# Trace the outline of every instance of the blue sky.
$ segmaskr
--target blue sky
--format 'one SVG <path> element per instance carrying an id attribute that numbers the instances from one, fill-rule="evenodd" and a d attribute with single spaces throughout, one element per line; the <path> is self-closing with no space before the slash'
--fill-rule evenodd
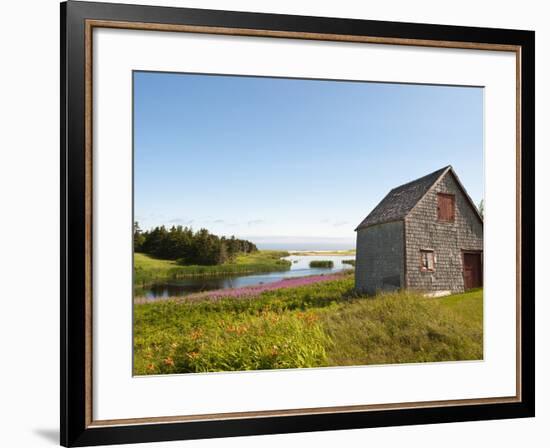
<path id="1" fill-rule="evenodd" d="M 145 230 L 157 225 L 186 225 L 197 229 L 204 227 L 217 234 L 249 238 L 262 247 L 314 248 L 354 247 L 354 228 L 391 188 L 451 164 L 476 204 L 483 198 L 483 90 L 479 88 L 223 76 L 134 72 L 134 196 L 135 218 Z"/>

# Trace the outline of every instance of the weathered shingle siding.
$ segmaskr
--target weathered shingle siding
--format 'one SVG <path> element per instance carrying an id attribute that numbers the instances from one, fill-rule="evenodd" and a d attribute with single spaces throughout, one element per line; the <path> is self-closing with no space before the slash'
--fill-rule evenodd
<path id="1" fill-rule="evenodd" d="M 415 180 L 392 189 L 359 225 L 357 229 L 365 228 L 372 225 L 401 220 L 403 219 L 425 194 L 434 183 L 450 167 L 446 167 Z"/>
<path id="2" fill-rule="evenodd" d="M 396 289 L 403 286 L 404 248 L 403 244 L 404 234 L 402 220 L 388 223 L 376 225 L 358 230 L 357 237 L 355 277 L 356 287 L 359 291 L 372 294 L 381 289 Z"/>
<path id="3" fill-rule="evenodd" d="M 424 197 L 409 214 L 405 219 L 406 239 L 407 244 L 406 251 L 407 265 L 406 269 L 407 287 L 426 291 L 448 290 L 459 292 L 464 290 L 464 283 L 462 265 L 462 250 L 483 250 L 483 226 L 465 197 L 452 174 L 448 172 Z M 437 193 L 450 193 L 455 195 L 455 221 L 451 223 L 439 222 L 437 218 Z M 421 272 L 420 267 L 420 249 L 433 249 L 436 259 L 435 272 Z"/>

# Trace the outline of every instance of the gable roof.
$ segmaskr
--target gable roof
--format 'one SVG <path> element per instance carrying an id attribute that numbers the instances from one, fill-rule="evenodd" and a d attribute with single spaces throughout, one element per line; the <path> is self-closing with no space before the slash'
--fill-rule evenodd
<path id="1" fill-rule="evenodd" d="M 449 165 L 434 172 L 422 177 L 392 189 L 384 198 L 359 225 L 355 230 L 357 230 L 377 224 L 393 221 L 402 220 L 423 197 L 438 180 L 450 170 L 452 173 L 452 167 Z M 465 192 L 459 181 L 460 188 Z M 458 180 L 457 176 L 453 175 Z"/>

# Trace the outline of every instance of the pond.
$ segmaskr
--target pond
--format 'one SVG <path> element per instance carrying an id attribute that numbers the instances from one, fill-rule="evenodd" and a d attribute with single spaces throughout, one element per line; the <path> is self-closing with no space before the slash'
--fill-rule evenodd
<path id="1" fill-rule="evenodd" d="M 143 288 L 139 287 L 135 290 L 136 296 L 146 297 L 150 299 L 169 297 L 182 296 L 197 292 L 231 288 L 238 288 L 276 282 L 282 279 L 324 274 L 331 274 L 352 268 L 349 264 L 342 263 L 343 260 L 354 260 L 354 255 L 343 256 L 339 255 L 291 255 L 283 258 L 292 262 L 291 267 L 288 271 L 243 275 L 226 275 L 191 277 L 175 280 L 169 280 L 153 284 Z M 316 260 L 329 260 L 333 262 L 333 268 L 310 268 L 309 263 Z"/>

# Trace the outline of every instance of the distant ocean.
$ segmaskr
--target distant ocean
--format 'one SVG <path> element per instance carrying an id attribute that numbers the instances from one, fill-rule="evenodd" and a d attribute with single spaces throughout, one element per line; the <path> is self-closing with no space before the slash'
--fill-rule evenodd
<path id="1" fill-rule="evenodd" d="M 276 250 L 299 251 L 318 251 L 341 250 L 346 250 L 355 249 L 355 244 L 352 242 L 311 242 L 293 242 L 267 243 L 269 242 L 261 243 L 256 243 L 259 250 Z"/>

